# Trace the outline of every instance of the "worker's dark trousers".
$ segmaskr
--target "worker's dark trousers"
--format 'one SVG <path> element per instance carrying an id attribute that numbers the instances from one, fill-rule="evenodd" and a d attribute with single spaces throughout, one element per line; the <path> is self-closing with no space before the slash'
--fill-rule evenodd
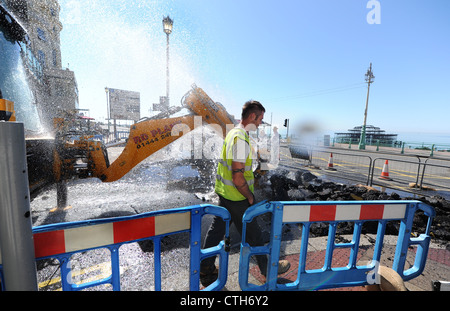
<path id="1" fill-rule="evenodd" d="M 227 209 L 231 215 L 231 223 L 234 223 L 238 231 L 242 235 L 242 219 L 245 212 L 250 205 L 248 200 L 240 201 L 231 201 L 222 197 L 219 194 L 219 205 Z M 203 249 L 204 249 L 216 246 L 224 239 L 226 225 L 222 218 L 215 216 L 208 230 L 203 245 Z M 264 242 L 262 238 L 261 229 L 254 218 L 252 222 L 247 224 L 246 228 L 246 242 L 250 244 L 250 246 L 263 246 Z M 205 274 L 211 273 L 215 268 L 214 264 L 215 260 L 215 256 L 204 259 L 201 264 L 201 272 Z M 265 277 L 267 269 L 267 257 L 264 255 L 255 256 L 261 272 Z"/>

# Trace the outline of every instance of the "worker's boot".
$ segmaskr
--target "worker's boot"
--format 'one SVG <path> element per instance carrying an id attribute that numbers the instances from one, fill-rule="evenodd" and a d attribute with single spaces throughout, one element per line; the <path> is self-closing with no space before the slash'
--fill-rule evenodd
<path id="1" fill-rule="evenodd" d="M 286 273 L 290 268 L 290 264 L 288 260 L 279 260 L 278 265 L 278 270 L 277 274 L 280 275 Z M 266 277 L 265 273 L 260 273 L 265 277 Z"/>
<path id="2" fill-rule="evenodd" d="M 278 263 L 278 275 L 286 273 L 290 268 L 291 265 L 290 264 L 288 260 L 280 260 Z"/>
<path id="3" fill-rule="evenodd" d="M 213 271 L 203 272 L 200 273 L 200 281 L 203 286 L 206 287 L 208 286 L 217 280 L 218 276 L 218 270 L 215 266 Z"/>

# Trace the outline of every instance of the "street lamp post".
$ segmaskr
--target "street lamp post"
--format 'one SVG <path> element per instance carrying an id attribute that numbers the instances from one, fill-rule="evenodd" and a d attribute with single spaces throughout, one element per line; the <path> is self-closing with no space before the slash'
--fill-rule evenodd
<path id="1" fill-rule="evenodd" d="M 166 103 L 168 109 L 170 107 L 169 94 L 170 87 L 169 84 L 169 36 L 172 32 L 173 26 L 173 20 L 168 16 L 163 19 L 163 29 L 167 36 L 167 61 L 166 72 L 167 76 L 166 87 Z"/>
<path id="2" fill-rule="evenodd" d="M 364 119 L 364 123 L 361 131 L 361 135 L 359 145 L 359 149 L 361 150 L 365 150 L 366 144 L 366 127 L 368 110 L 368 106 L 370 89 L 370 85 L 374 82 L 375 76 L 373 75 L 372 68 L 372 63 L 370 63 L 370 67 L 365 76 L 367 77 L 365 79 L 368 84 L 368 87 L 366 105 Z"/>
<path id="3" fill-rule="evenodd" d="M 109 140 L 110 124 L 110 115 L 109 98 L 109 88 L 107 87 L 105 87 L 106 98 L 107 106 L 107 117 L 106 115 L 108 122 L 108 138 Z"/>

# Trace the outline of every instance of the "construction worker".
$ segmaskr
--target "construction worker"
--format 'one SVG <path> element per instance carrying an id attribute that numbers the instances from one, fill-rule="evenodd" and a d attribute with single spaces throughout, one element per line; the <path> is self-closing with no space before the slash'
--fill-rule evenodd
<path id="1" fill-rule="evenodd" d="M 227 209 L 231 215 L 231 220 L 241 234 L 243 225 L 242 220 L 244 214 L 248 207 L 256 203 L 254 192 L 254 177 L 252 168 L 253 160 L 256 156 L 256 152 L 252 149 L 248 132 L 256 130 L 261 123 L 264 117 L 265 108 L 259 102 L 251 100 L 244 104 L 240 124 L 230 131 L 226 136 L 218 166 L 215 187 L 215 191 L 219 197 L 219 205 Z M 206 234 L 203 247 L 205 249 L 218 245 L 223 240 L 225 232 L 225 222 L 219 217 L 215 217 Z M 217 279 L 218 274 L 218 270 L 215 265 L 215 257 L 210 257 L 202 261 L 201 266 L 201 282 L 203 286 L 208 286 Z M 261 229 L 257 223 L 254 221 L 247 225 L 247 229 L 246 234 L 248 243 L 253 246 L 261 246 L 265 244 L 262 238 Z M 264 255 L 258 255 L 256 259 L 262 275 L 266 277 L 267 269 L 267 257 Z M 284 273 L 289 270 L 290 265 L 288 261 L 284 260 L 279 262 L 278 274 Z"/>

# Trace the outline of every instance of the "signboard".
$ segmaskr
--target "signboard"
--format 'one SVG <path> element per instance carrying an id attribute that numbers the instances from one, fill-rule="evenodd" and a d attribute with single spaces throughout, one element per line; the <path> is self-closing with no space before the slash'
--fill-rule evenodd
<path id="1" fill-rule="evenodd" d="M 169 108 L 169 104 L 166 96 L 160 96 L 160 103 L 158 104 L 153 104 L 153 110 L 156 111 L 164 112 L 168 110 Z"/>
<path id="2" fill-rule="evenodd" d="M 140 94 L 141 93 L 137 92 L 115 89 L 110 88 L 109 91 L 110 115 L 110 119 L 130 120 L 134 120 L 136 121 L 140 119 Z"/>

